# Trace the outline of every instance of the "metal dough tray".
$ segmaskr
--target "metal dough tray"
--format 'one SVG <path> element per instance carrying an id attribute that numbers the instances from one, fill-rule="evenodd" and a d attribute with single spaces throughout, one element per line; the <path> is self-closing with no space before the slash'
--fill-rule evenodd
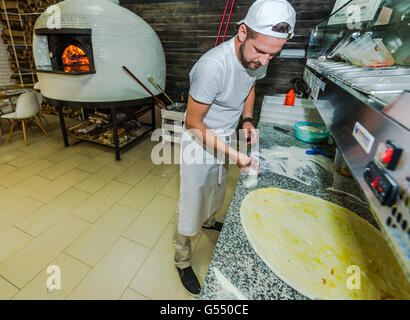
<path id="1" fill-rule="evenodd" d="M 377 101 L 383 105 L 386 105 L 397 99 L 400 95 L 400 93 L 378 93 L 377 95 L 373 95 L 373 98 Z"/>
<path id="2" fill-rule="evenodd" d="M 338 74 L 343 77 L 343 79 L 351 78 L 368 77 L 392 76 L 406 75 L 410 75 L 410 68 L 401 68 L 399 69 L 369 69 L 347 72 L 339 72 Z"/>
<path id="3" fill-rule="evenodd" d="M 343 66 L 347 65 L 347 63 L 341 62 L 332 62 L 326 61 L 324 62 L 314 62 L 311 64 L 316 65 L 321 67 L 338 66 Z"/>
<path id="4" fill-rule="evenodd" d="M 355 88 L 359 90 L 368 94 L 375 95 L 379 93 L 399 93 L 405 90 L 410 90 L 410 83 L 381 83 L 379 84 L 369 84 L 357 86 L 352 86 Z"/>
<path id="5" fill-rule="evenodd" d="M 341 73 L 343 73 L 347 71 L 356 72 L 354 71 L 359 71 L 363 70 L 363 68 L 358 66 L 346 65 L 342 66 L 335 66 L 323 67 L 324 70 L 330 72 L 332 72 L 336 74 Z"/>
<path id="6" fill-rule="evenodd" d="M 408 75 L 397 76 L 379 77 L 367 77 L 353 78 L 349 78 L 345 79 L 346 82 L 353 85 L 368 84 L 389 83 L 410 83 L 410 74 Z"/>

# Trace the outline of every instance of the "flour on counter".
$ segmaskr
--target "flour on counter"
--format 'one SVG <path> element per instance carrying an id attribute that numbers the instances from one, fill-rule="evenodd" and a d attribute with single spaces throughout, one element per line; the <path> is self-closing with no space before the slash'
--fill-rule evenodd
<path id="1" fill-rule="evenodd" d="M 331 160 L 321 155 L 308 155 L 304 152 L 307 150 L 295 146 L 289 147 L 285 147 L 274 145 L 268 149 L 261 149 L 260 156 L 261 166 L 260 170 L 262 174 L 264 170 L 268 169 L 278 174 L 286 176 L 310 186 L 314 184 L 322 184 L 319 173 L 323 170 L 328 171 L 332 171 L 332 164 Z"/>
<path id="2" fill-rule="evenodd" d="M 221 299 L 236 300 L 248 300 L 230 281 L 226 279 L 224 275 L 217 268 L 213 268 L 219 289 L 218 287 L 218 294 Z"/>
<path id="3" fill-rule="evenodd" d="M 256 174 L 252 174 L 247 176 L 244 180 L 244 182 L 243 184 L 245 188 L 253 188 L 257 186 L 258 182 L 258 176 L 256 171 Z"/>

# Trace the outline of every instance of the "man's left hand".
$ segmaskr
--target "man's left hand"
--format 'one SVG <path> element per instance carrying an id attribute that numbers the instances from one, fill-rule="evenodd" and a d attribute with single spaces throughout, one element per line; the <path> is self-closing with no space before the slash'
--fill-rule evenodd
<path id="1" fill-rule="evenodd" d="M 247 143 L 249 144 L 253 144 L 257 142 L 258 140 L 258 135 L 257 131 L 251 122 L 245 122 L 243 125 L 242 129 L 244 130 L 244 135 L 246 139 L 251 138 L 251 141 Z"/>

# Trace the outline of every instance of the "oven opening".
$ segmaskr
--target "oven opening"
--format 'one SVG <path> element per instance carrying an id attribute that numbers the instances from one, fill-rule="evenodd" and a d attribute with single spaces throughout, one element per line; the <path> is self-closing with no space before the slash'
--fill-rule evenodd
<path id="1" fill-rule="evenodd" d="M 64 72 L 68 73 L 72 73 L 87 72 L 91 71 L 90 61 L 87 55 L 84 50 L 77 46 L 73 45 L 70 45 L 66 47 L 61 56 L 63 68 L 64 68 Z"/>
<path id="2" fill-rule="evenodd" d="M 44 50 L 43 54 L 48 56 L 49 63 L 45 63 L 45 67 L 37 66 L 37 72 L 44 72 L 71 75 L 76 75 L 96 73 L 94 61 L 91 29 L 36 29 L 36 35 L 41 35 L 46 36 L 48 49 Z"/>

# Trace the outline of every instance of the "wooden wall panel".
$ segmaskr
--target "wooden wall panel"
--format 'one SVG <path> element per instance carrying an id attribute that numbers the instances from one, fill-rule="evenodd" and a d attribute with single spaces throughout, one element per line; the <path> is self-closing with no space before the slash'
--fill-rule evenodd
<path id="1" fill-rule="evenodd" d="M 188 90 L 189 84 L 189 71 L 202 54 L 212 48 L 215 42 L 226 1 L 220 0 L 205 0 L 152 3 L 148 0 L 128 0 L 120 2 L 123 6 L 133 11 L 149 23 L 157 33 L 161 40 L 166 55 L 167 69 L 166 91 L 175 96 L 182 90 Z M 284 48 L 295 49 L 307 49 L 312 27 L 316 26 L 328 16 L 336 0 L 288 0 L 295 8 L 298 14 L 294 37 L 288 42 Z M 278 93 L 286 93 L 289 89 L 289 80 L 295 77 L 302 77 L 306 59 L 282 59 L 274 58 L 269 65 L 267 76 L 265 79 L 258 81 L 257 86 L 256 113 L 259 111 L 263 96 Z M 247 10 L 254 0 L 236 0 L 233 8 L 230 22 L 225 40 L 228 40 L 237 33 L 236 23 L 245 17 Z M 230 8 L 229 4 L 225 21 L 226 22 Z M 222 29 L 222 36 L 226 26 L 225 22 Z"/>

